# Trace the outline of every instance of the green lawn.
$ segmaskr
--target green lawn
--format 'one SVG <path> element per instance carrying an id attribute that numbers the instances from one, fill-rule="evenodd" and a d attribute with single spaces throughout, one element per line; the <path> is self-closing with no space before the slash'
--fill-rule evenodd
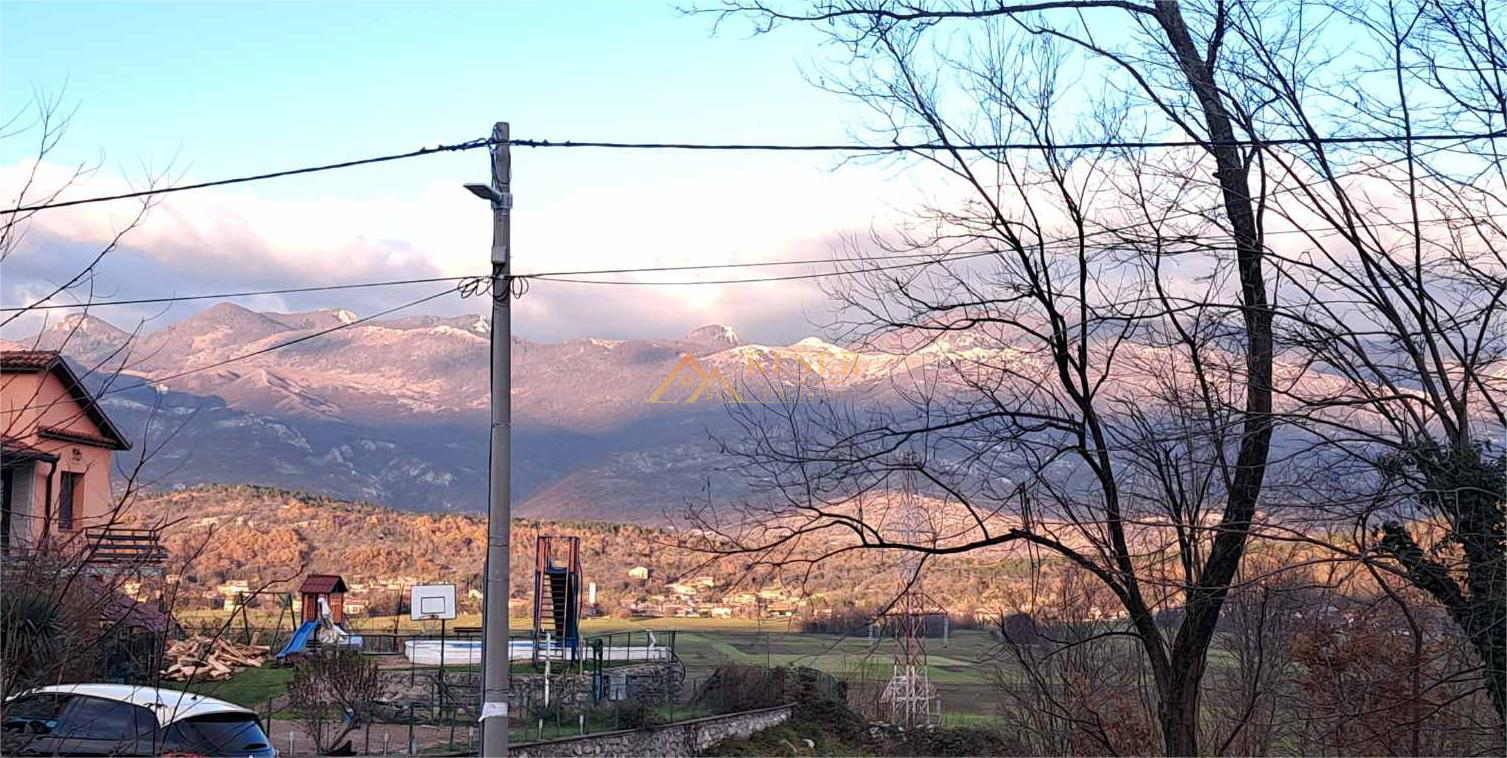
<path id="1" fill-rule="evenodd" d="M 718 666 L 727 663 L 761 666 L 807 666 L 850 681 L 861 680 L 880 687 L 893 673 L 894 641 L 787 632 L 784 623 L 764 623 L 762 633 L 756 621 L 729 624 L 721 620 L 701 620 L 699 625 L 682 624 L 676 636 L 676 652 L 686 666 L 688 686 L 695 686 Z M 927 640 L 929 675 L 944 700 L 944 712 L 956 711 L 982 718 L 992 713 L 998 698 L 992 691 L 992 675 L 997 646 L 986 632 L 957 630 L 950 640 Z"/>
<path id="2" fill-rule="evenodd" d="M 191 683 L 186 686 L 189 691 L 228 701 L 261 712 L 267 700 L 284 695 L 293 672 L 291 668 L 273 668 L 264 666 L 259 668 L 251 668 L 240 671 L 227 680 Z M 184 683 L 173 683 L 174 688 L 182 688 Z"/>
<path id="3" fill-rule="evenodd" d="M 1000 716 L 988 713 L 949 712 L 945 711 L 941 714 L 940 725 L 944 727 L 985 727 L 998 726 L 1001 722 Z"/>
<path id="4" fill-rule="evenodd" d="M 664 618 L 637 620 L 592 618 L 582 621 L 583 636 L 633 633 L 632 645 L 644 645 L 643 632 L 655 630 L 658 643 L 669 645 L 672 630 L 677 654 L 686 666 L 687 686 L 692 688 L 711 674 L 717 666 L 729 663 L 749 665 L 807 666 L 844 678 L 882 684 L 892 675 L 893 640 L 799 634 L 795 623 L 782 620 Z M 992 673 L 996 659 L 996 645 L 985 631 L 957 630 L 949 641 L 927 640 L 929 674 L 943 697 L 945 711 L 981 715 L 991 713 L 998 698 L 992 691 Z M 225 682 L 210 682 L 192 686 L 192 690 L 246 705 L 260 704 L 284 692 L 291 670 L 263 668 L 246 671 Z M 393 619 L 360 619 L 354 631 L 376 633 L 392 630 Z M 531 621 L 513 618 L 510 623 L 514 637 L 525 635 Z M 404 619 L 398 619 L 399 630 L 412 631 L 423 626 Z M 460 618 L 450 627 L 479 625 L 479 618 Z M 515 664 L 514 673 L 534 673 L 532 664 Z M 448 670 L 476 670 L 475 666 L 451 665 Z M 430 624 L 428 630 L 438 634 L 438 624 Z M 612 644 L 627 644 L 625 635 Z M 198 614 L 207 621 L 209 612 Z"/>

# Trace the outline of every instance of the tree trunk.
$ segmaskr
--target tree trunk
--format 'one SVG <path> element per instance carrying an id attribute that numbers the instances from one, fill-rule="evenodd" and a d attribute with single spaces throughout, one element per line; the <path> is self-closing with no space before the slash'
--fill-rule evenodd
<path id="1" fill-rule="evenodd" d="M 1215 161 L 1215 174 L 1234 238 L 1241 293 L 1241 311 L 1246 330 L 1245 365 L 1245 405 L 1238 452 L 1227 486 L 1227 504 L 1200 575 L 1185 592 L 1185 619 L 1173 643 L 1160 711 L 1166 755 L 1173 756 L 1197 755 L 1198 704 L 1205 659 L 1228 588 L 1239 567 L 1263 484 L 1272 433 L 1273 315 L 1264 286 L 1264 251 L 1248 180 L 1249 170 L 1237 144 L 1234 127 L 1215 78 L 1214 43 L 1207 60 L 1191 36 L 1176 0 L 1156 0 L 1155 15 L 1192 91 L 1199 101 L 1208 133 L 1207 149 Z M 1211 34 L 1219 36 L 1224 30 L 1217 28 Z"/>
<path id="2" fill-rule="evenodd" d="M 1501 625 L 1497 624 L 1477 631 L 1471 635 L 1472 641 L 1481 657 L 1486 669 L 1484 673 L 1485 685 L 1500 721 L 1507 722 L 1507 634 L 1503 633 Z"/>
<path id="3" fill-rule="evenodd" d="M 1507 478 L 1496 460 L 1485 458 L 1467 442 L 1445 451 L 1426 449 L 1415 454 L 1415 462 L 1423 473 L 1427 488 L 1422 494 L 1422 502 L 1443 515 L 1450 523 L 1452 539 L 1464 554 L 1464 583 L 1459 582 L 1459 572 L 1435 557 L 1416 542 L 1403 523 L 1389 522 L 1382 525 L 1380 548 L 1401 564 L 1410 583 L 1427 592 L 1440 603 L 1475 648 L 1483 664 L 1483 680 L 1501 725 L 1507 723 L 1507 607 L 1507 520 L 1501 504 L 1507 496 Z"/>
<path id="4" fill-rule="evenodd" d="M 1196 678 L 1185 675 L 1172 681 L 1168 690 L 1164 693 L 1159 706 L 1158 718 L 1163 737 L 1165 755 L 1180 758 L 1185 758 L 1198 755 L 1198 707 L 1201 673 Z"/>

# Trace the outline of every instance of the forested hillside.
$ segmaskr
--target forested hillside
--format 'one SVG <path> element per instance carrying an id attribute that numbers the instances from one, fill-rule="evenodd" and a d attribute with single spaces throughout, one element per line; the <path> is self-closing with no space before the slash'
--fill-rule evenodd
<path id="1" fill-rule="evenodd" d="M 306 573 L 337 573 L 366 588 L 359 600 L 372 607 L 393 605 L 412 582 L 454 582 L 465 590 L 479 587 L 485 547 L 485 519 L 477 514 L 422 513 L 271 488 L 211 486 L 139 496 L 124 515 L 129 525 L 165 525 L 165 540 L 171 556 L 170 573 L 181 575 L 180 606 L 192 607 L 210 604 L 225 583 L 243 579 L 249 587 L 289 592 Z M 756 569 L 730 559 L 709 563 L 706 555 L 677 547 L 684 535 L 680 530 L 619 523 L 515 519 L 513 525 L 512 573 L 514 598 L 527 598 L 532 584 L 535 537 L 540 534 L 580 536 L 585 579 L 598 585 L 598 599 L 605 613 L 625 613 L 631 604 L 669 595 L 668 584 L 706 575 L 716 580 L 716 588 L 701 588 L 701 602 L 717 602 L 724 595 L 779 587 L 785 600 L 819 608 L 882 604 L 895 594 L 899 577 L 873 552 L 829 559 L 807 571 Z M 1006 576 L 1024 577 L 1017 559 L 1003 553 L 938 561 L 927 575 L 928 589 L 938 602 L 961 612 L 1000 604 L 1011 582 Z M 647 580 L 628 576 L 634 567 L 648 568 Z"/>

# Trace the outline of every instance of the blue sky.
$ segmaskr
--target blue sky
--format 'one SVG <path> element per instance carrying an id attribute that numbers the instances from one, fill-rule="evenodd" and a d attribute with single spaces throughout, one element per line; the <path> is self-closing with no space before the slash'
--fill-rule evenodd
<path id="1" fill-rule="evenodd" d="M 485 135 L 493 120 L 508 119 L 519 138 L 787 142 L 846 140 L 860 111 L 802 79 L 822 54 L 813 33 L 796 29 L 755 38 L 738 22 L 713 35 L 711 17 L 686 17 L 670 5 L 651 3 L 43 3 L 0 3 L 0 103 L 8 114 L 25 108 L 36 90 L 58 94 L 79 108 L 62 145 L 47 160 L 60 166 L 102 160 L 102 170 L 69 194 L 83 196 L 118 189 L 122 179 L 140 180 L 144 167 L 172 167 L 183 183 L 402 150 Z M 117 297 L 442 273 L 467 273 L 486 259 L 486 210 L 455 187 L 485 174 L 485 156 L 468 152 L 169 198 L 101 273 L 98 291 Z M 824 256 L 840 232 L 866 228 L 881 207 L 886 171 L 863 166 L 835 172 L 831 156 L 516 151 L 518 271 Z M 677 333 L 707 320 L 724 320 L 770 341 L 798 337 L 821 296 L 811 287 L 636 288 L 631 292 L 557 285 L 520 310 L 520 331 L 544 338 Z M 118 223 L 128 204 L 113 204 L 104 220 L 101 207 L 40 219 L 23 254 L 8 260 L 0 289 L 7 303 L 23 299 L 91 249 L 89 230 Z M 348 307 L 367 312 L 406 298 L 384 292 L 247 302 L 254 307 Z M 27 159 L 25 137 L 0 141 L 0 166 L 13 167 Z M 165 320 L 193 312 L 178 307 Z"/>

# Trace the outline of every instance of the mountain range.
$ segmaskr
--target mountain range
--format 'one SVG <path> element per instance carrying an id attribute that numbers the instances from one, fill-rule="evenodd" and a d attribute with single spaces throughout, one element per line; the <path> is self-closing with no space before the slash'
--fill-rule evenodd
<path id="1" fill-rule="evenodd" d="M 101 402 L 122 429 L 140 443 L 117 461 L 128 469 L 145 452 L 138 476 L 147 486 L 169 488 L 221 483 L 277 486 L 419 510 L 481 510 L 487 500 L 489 323 L 485 318 L 421 316 L 362 321 L 351 311 L 258 312 L 227 302 L 157 330 L 131 333 L 93 315 L 62 319 L 32 338 L 8 342 L 5 346 L 61 350 L 101 395 Z M 737 432 L 719 396 L 748 371 L 821 370 L 852 383 L 873 386 L 887 371 L 879 362 L 866 366 L 861 355 L 811 337 L 789 346 L 745 345 L 729 327 L 710 324 L 674 339 L 513 341 L 514 472 L 515 513 L 530 517 L 657 521 L 716 480 L 720 492 L 738 491 L 738 479 L 719 475 L 718 437 Z M 727 380 L 711 381 L 695 402 L 684 402 L 713 373 Z"/>
<path id="2" fill-rule="evenodd" d="M 154 331 L 130 333 L 94 316 L 71 316 L 12 346 L 60 349 L 88 379 L 119 427 L 141 443 L 119 460 L 127 468 L 144 455 L 137 477 L 149 488 L 179 488 L 207 484 L 265 485 L 425 511 L 484 510 L 487 494 L 490 324 L 485 318 L 424 316 L 363 320 L 350 311 L 258 312 L 226 302 Z M 946 363 L 965 373 L 979 366 L 990 376 L 1047 377 L 1054 368 L 1038 354 L 1013 349 L 1010 340 L 968 330 L 920 338 L 901 331 L 861 345 L 837 346 L 812 336 L 782 347 L 743 343 L 730 327 L 709 324 L 672 339 L 535 341 L 513 338 L 513 477 L 515 513 L 522 517 L 657 522 L 712 490 L 724 502 L 749 492 L 744 479 L 729 472 L 721 443 L 746 433 L 723 400 L 770 401 L 795 388 L 840 389 L 872 411 L 898 406 L 920 394 L 946 396 L 958 387 L 960 372 L 927 370 Z M 1144 410 L 1156 405 L 1152 391 L 1187 377 L 1188 365 L 1174 349 L 1127 342 L 1115 347 L 1115 376 L 1098 389 L 1105 402 Z M 1314 393 L 1345 394 L 1339 378 L 1279 363 L 1277 377 Z M 1205 371 L 1229 370 L 1206 358 Z M 1023 389 L 1051 383 L 1019 380 Z"/>

